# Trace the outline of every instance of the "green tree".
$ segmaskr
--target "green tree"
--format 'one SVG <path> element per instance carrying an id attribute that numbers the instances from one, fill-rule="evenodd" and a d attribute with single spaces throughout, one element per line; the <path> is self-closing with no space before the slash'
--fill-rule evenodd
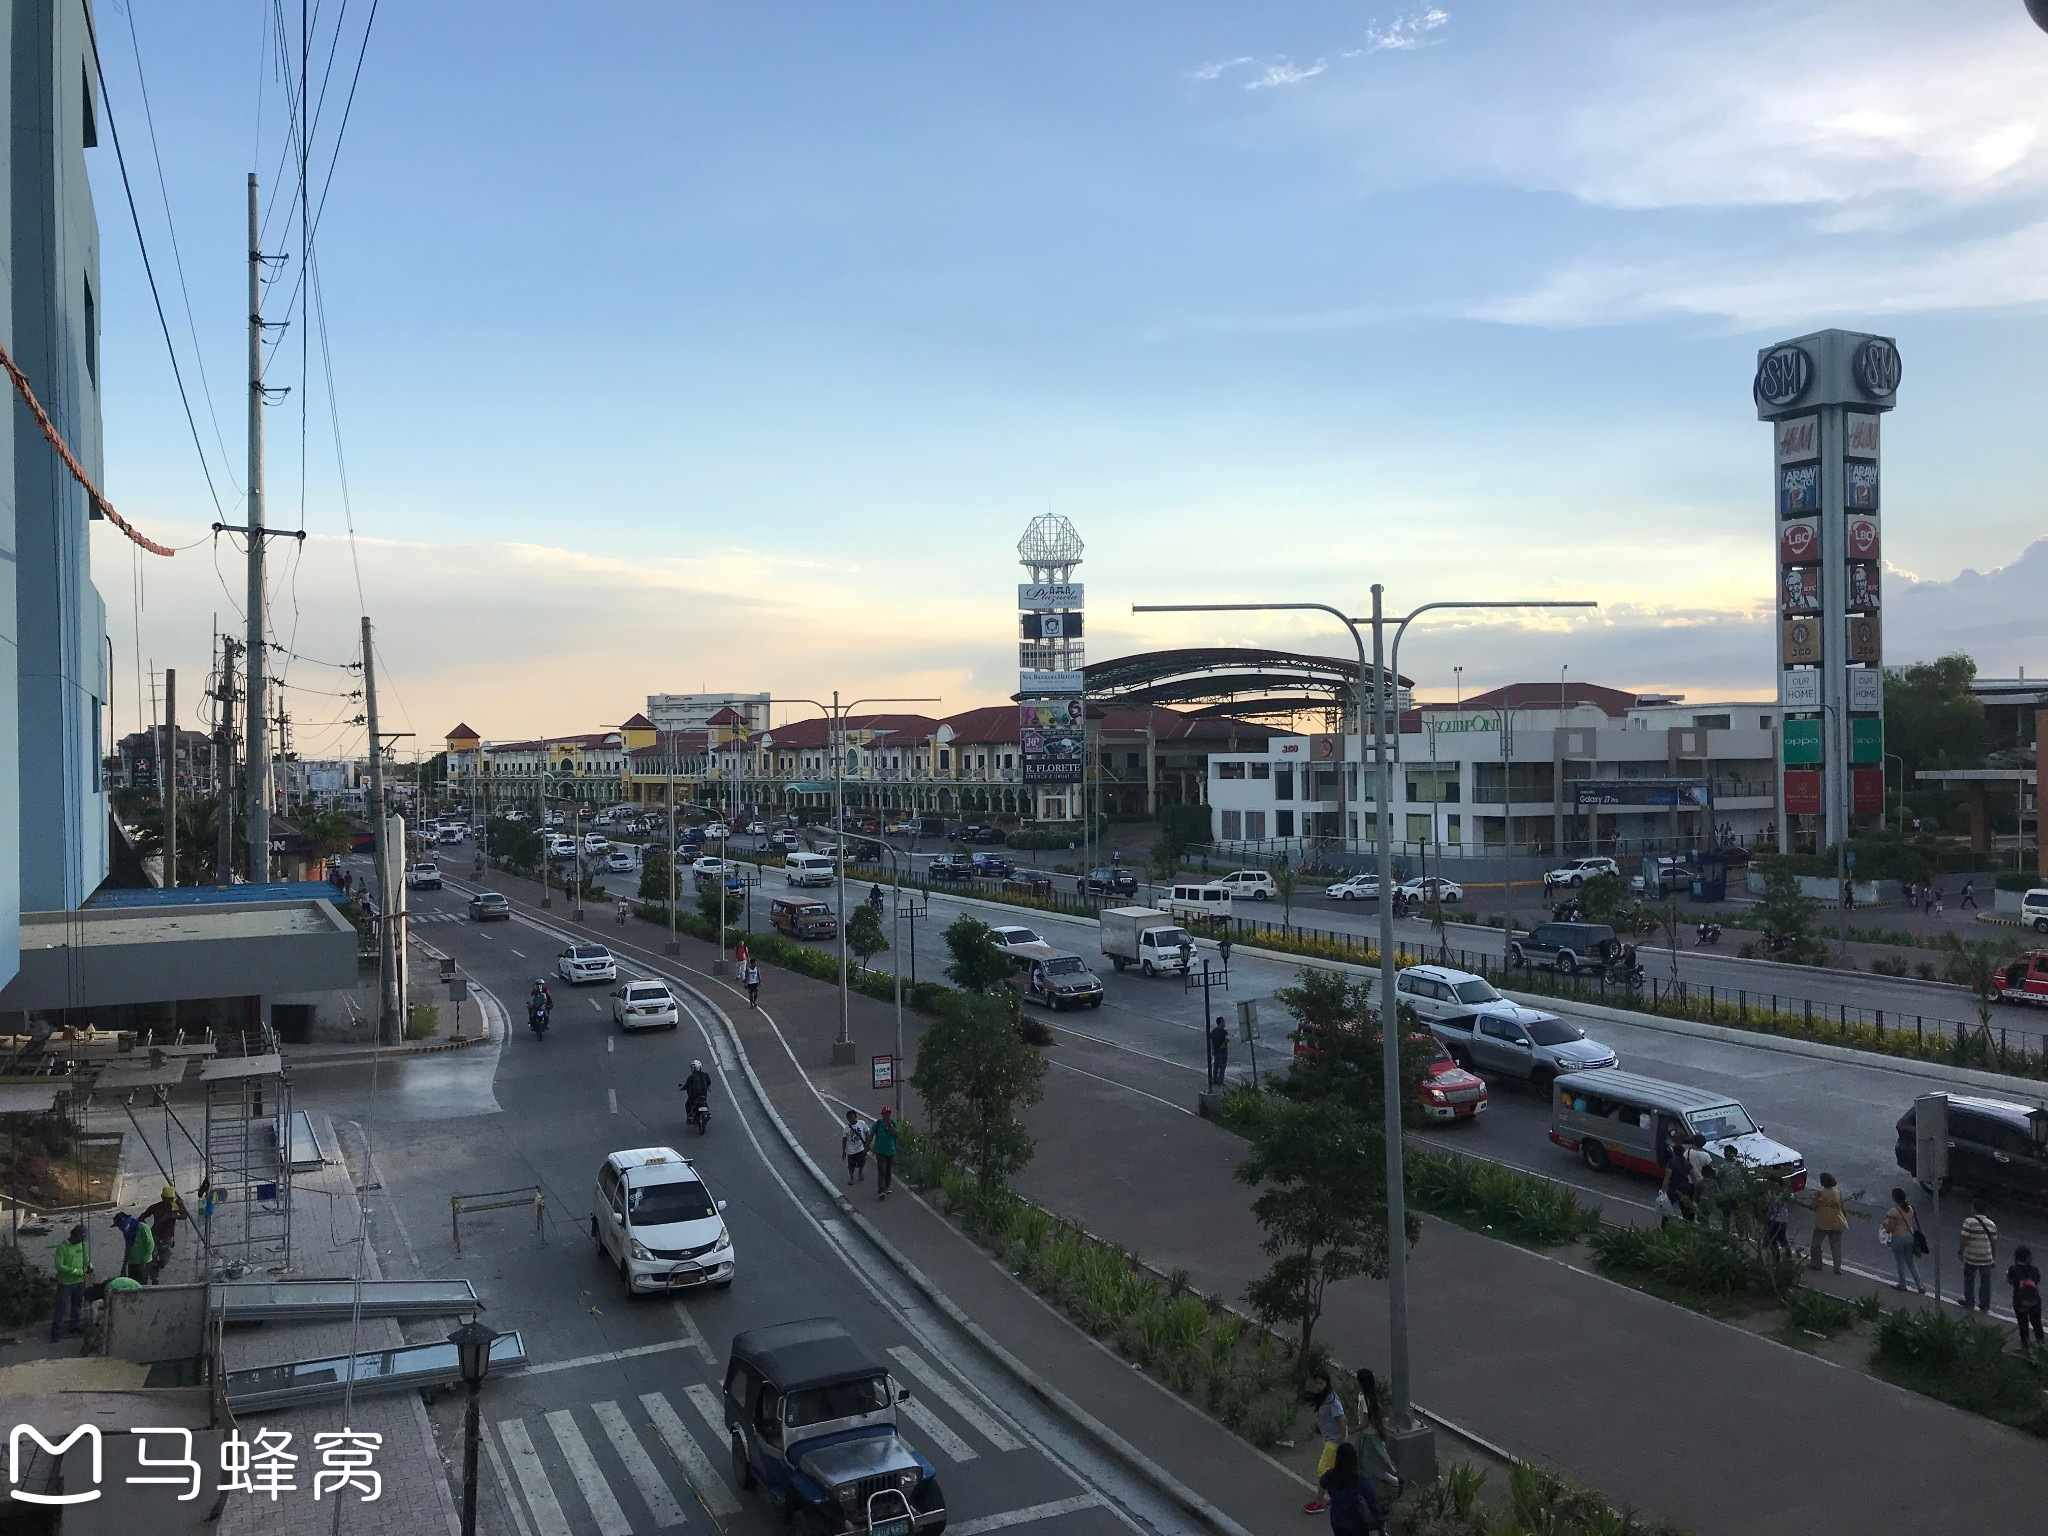
<path id="1" fill-rule="evenodd" d="M 2007 955 L 2000 946 L 1986 941 L 1966 941 L 1951 932 L 1942 934 L 1944 980 L 1967 989 L 1978 1012 L 1981 1028 L 1988 1033 L 1993 1008 L 1998 996 L 1997 972 Z"/>
<path id="2" fill-rule="evenodd" d="M 1887 750 L 1900 758 L 1908 786 L 1921 769 L 1979 767 L 1990 746 L 1991 732 L 1982 702 L 1969 690 L 1976 674 L 1976 663 L 1968 656 L 1957 652 L 1926 663 L 1886 670 L 1884 681 L 1884 713 Z"/>
<path id="3" fill-rule="evenodd" d="M 1306 1371 L 1314 1360 L 1315 1333 L 1329 1285 L 1358 1275 L 1385 1276 L 1389 1241 L 1383 1141 L 1378 1129 L 1330 1099 L 1278 1103 L 1254 1125 L 1251 1153 L 1236 1168 L 1236 1178 L 1257 1190 L 1251 1210 L 1266 1234 L 1261 1245 L 1274 1262 L 1246 1291 L 1246 1302 L 1263 1322 L 1295 1332 L 1299 1367 Z M 1419 1229 L 1411 1222 L 1410 1241 Z"/>
<path id="4" fill-rule="evenodd" d="M 1633 894 L 1626 880 L 1618 875 L 1602 874 L 1586 879 L 1575 894 L 1585 921 L 1624 928 L 1628 927 L 1627 915 L 1633 903 Z"/>
<path id="5" fill-rule="evenodd" d="M 1278 989 L 1274 998 L 1293 1015 L 1300 1039 L 1308 1048 L 1275 1085 L 1280 1095 L 1300 1101 L 1335 1100 L 1367 1122 L 1378 1123 L 1384 1118 L 1384 1059 L 1376 1007 L 1378 979 L 1353 979 L 1341 972 L 1303 967 L 1294 986 Z M 1411 1011 L 1402 1011 L 1401 1065 L 1403 1117 L 1420 1119 L 1420 1086 L 1437 1048 L 1419 1028 Z"/>
<path id="6" fill-rule="evenodd" d="M 942 934 L 952 959 L 945 972 L 955 986 L 969 993 L 1013 995 L 1007 984 L 1013 972 L 1012 960 L 999 948 L 990 927 L 969 916 L 961 915 Z"/>
<path id="7" fill-rule="evenodd" d="M 1211 809 L 1205 805 L 1168 805 L 1161 811 L 1162 838 L 1172 843 L 1176 856 L 1191 845 L 1205 843 L 1211 841 Z"/>
<path id="8" fill-rule="evenodd" d="M 639 900 L 665 905 L 669 902 L 672 894 L 670 887 L 672 855 L 667 849 L 650 844 L 643 853 L 638 890 Z"/>
<path id="9" fill-rule="evenodd" d="M 316 810 L 302 813 L 297 817 L 298 830 L 307 840 L 314 858 L 325 861 L 352 850 L 354 835 L 354 822 L 346 813 L 336 810 Z"/>
<path id="10" fill-rule="evenodd" d="M 973 1170 L 983 1194 L 994 1194 L 1027 1164 L 1034 1152 L 1033 1140 L 1017 1116 L 1043 1096 L 1044 1058 L 1018 1034 L 1012 1007 L 1000 999 L 958 991 L 941 995 L 935 1017 L 919 1045 L 912 1083 L 924 1104 L 928 1123 L 923 1135 L 942 1151 Z"/>
<path id="11" fill-rule="evenodd" d="M 181 798 L 178 807 L 179 833 L 177 883 L 188 886 L 230 883 L 218 870 L 219 802 L 215 796 Z M 134 802 L 123 820 L 134 838 L 140 856 L 161 858 L 164 850 L 163 808 L 153 800 Z M 245 867 L 247 840 L 239 817 L 231 825 L 231 858 L 234 868 Z"/>
<path id="12" fill-rule="evenodd" d="M 847 931 L 847 944 L 865 969 L 872 957 L 891 948 L 884 931 L 879 912 L 870 904 L 863 902 L 849 921 Z"/>
<path id="13" fill-rule="evenodd" d="M 1290 860 L 1283 859 L 1272 873 L 1281 904 L 1283 917 L 1283 933 L 1291 931 L 1291 913 L 1292 903 L 1299 881 L 1299 871 Z"/>
<path id="14" fill-rule="evenodd" d="M 1765 893 L 1752 911 L 1760 930 L 1779 941 L 1774 957 L 1789 963 L 1819 965 L 1825 960 L 1825 943 L 1815 932 L 1816 903 L 1800 891 L 1797 873 L 1780 861 L 1772 860 L 1767 863 Z"/>
<path id="15" fill-rule="evenodd" d="M 500 815 L 491 819 L 486 826 L 485 839 L 489 853 L 503 864 L 529 870 L 536 868 L 542 859 L 543 845 L 539 831 L 529 822 L 514 821 Z"/>
<path id="16" fill-rule="evenodd" d="M 1181 849 L 1170 836 L 1162 836 L 1151 845 L 1148 854 L 1148 864 L 1155 883 L 1168 883 L 1179 870 Z"/>

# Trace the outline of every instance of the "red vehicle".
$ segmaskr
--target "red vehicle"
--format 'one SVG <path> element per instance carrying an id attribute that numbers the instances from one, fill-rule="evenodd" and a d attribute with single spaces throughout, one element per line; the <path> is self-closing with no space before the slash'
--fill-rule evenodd
<path id="1" fill-rule="evenodd" d="M 2048 1006 L 2048 950 L 2036 950 L 2016 957 L 1996 971 L 1995 984 L 1998 996 L 2003 1001 Z"/>
<path id="2" fill-rule="evenodd" d="M 1486 1081 L 1456 1064 L 1446 1047 L 1434 1035 L 1420 1033 L 1409 1036 L 1410 1044 L 1425 1053 L 1425 1076 L 1417 1091 L 1417 1100 L 1425 1116 L 1436 1121 L 1471 1120 L 1486 1112 L 1489 1100 Z M 1293 1031 L 1293 1055 L 1313 1059 L 1318 1053 L 1313 1041 L 1314 1030 L 1304 1025 Z"/>

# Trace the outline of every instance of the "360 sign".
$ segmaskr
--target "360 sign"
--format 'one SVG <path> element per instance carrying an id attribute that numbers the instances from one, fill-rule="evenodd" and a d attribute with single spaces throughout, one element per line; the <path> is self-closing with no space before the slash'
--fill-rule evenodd
<path id="1" fill-rule="evenodd" d="M 1807 390 L 1812 381 L 1813 365 L 1810 355 L 1801 347 L 1788 344 L 1774 348 L 1760 360 L 1753 385 L 1754 398 L 1761 405 L 1771 407 L 1787 406 L 1798 400 Z"/>

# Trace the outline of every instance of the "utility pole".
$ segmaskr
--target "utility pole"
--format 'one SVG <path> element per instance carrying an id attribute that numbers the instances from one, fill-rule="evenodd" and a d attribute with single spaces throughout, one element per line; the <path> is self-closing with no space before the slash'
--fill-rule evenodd
<path id="1" fill-rule="evenodd" d="M 257 178 L 252 170 L 247 180 L 248 259 L 248 393 L 247 591 L 246 600 L 247 732 L 244 787 L 248 844 L 248 879 L 255 884 L 270 880 L 270 788 L 265 691 L 265 535 L 263 529 L 263 421 L 264 391 L 262 379 L 261 257 Z"/>
<path id="2" fill-rule="evenodd" d="M 235 701 L 235 651 L 237 643 L 231 635 L 221 635 L 222 648 L 218 687 L 216 698 L 219 708 L 219 723 L 215 749 L 215 758 L 219 803 L 216 871 L 217 883 L 225 887 L 233 882 L 232 840 L 234 823 Z"/>
<path id="3" fill-rule="evenodd" d="M 398 1015 L 392 994 L 396 971 L 394 951 L 394 903 L 390 875 L 391 865 L 390 830 L 386 804 L 375 682 L 374 652 L 371 621 L 364 615 L 361 621 L 363 666 L 371 777 L 370 814 L 376 838 L 379 986 L 378 1037 L 384 1044 L 399 1044 Z"/>
<path id="4" fill-rule="evenodd" d="M 162 800 L 164 832 L 164 866 L 163 885 L 167 888 L 177 886 L 178 824 L 177 776 L 178 721 L 175 670 L 167 668 L 165 675 L 165 733 L 170 749 L 159 754 L 159 769 L 164 774 Z"/>

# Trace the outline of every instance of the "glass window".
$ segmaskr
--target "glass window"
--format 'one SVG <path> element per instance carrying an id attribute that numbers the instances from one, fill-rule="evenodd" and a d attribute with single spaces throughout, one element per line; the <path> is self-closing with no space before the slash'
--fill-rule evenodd
<path id="1" fill-rule="evenodd" d="M 1687 1116 L 1687 1122 L 1694 1133 L 1711 1140 L 1739 1137 L 1753 1133 L 1756 1127 L 1739 1105 L 1730 1104 L 1691 1113 Z"/>
<path id="2" fill-rule="evenodd" d="M 1250 768 L 1250 777 L 1254 780 L 1269 780 L 1271 775 L 1271 765 L 1266 763 L 1251 763 Z"/>
<path id="3" fill-rule="evenodd" d="M 783 1420 L 791 1429 L 880 1411 L 890 1405 L 891 1397 L 886 1376 L 876 1376 L 817 1388 L 803 1389 L 790 1393 L 785 1402 Z"/>
<path id="4" fill-rule="evenodd" d="M 1552 1046 L 1585 1039 L 1584 1031 L 1560 1019 L 1538 1019 L 1527 1024 L 1527 1032 L 1539 1045 Z"/>
<path id="5" fill-rule="evenodd" d="M 1235 810 L 1226 810 L 1221 813 L 1222 838 L 1227 841 L 1239 840 L 1242 836 L 1242 813 Z"/>
<path id="6" fill-rule="evenodd" d="M 1510 1042 L 1516 1042 L 1521 1032 L 1518 1026 L 1509 1022 L 1489 1017 L 1480 1020 L 1480 1031 L 1485 1037 Z"/>
<path id="7" fill-rule="evenodd" d="M 1282 810 L 1276 813 L 1276 822 L 1275 833 L 1276 837 L 1287 838 L 1294 836 L 1294 828 L 1295 816 L 1292 811 Z"/>
<path id="8" fill-rule="evenodd" d="M 1246 778 L 1246 764 L 1242 762 L 1223 761 L 1217 764 L 1218 778 L 1229 780 L 1242 780 Z"/>
<path id="9" fill-rule="evenodd" d="M 1245 836 L 1247 840 L 1258 841 L 1266 838 L 1266 813 L 1262 811 L 1246 811 L 1245 816 Z"/>
<path id="10" fill-rule="evenodd" d="M 1457 1001 L 1468 1004 L 1481 1004 L 1500 1000 L 1500 994 L 1481 978 L 1455 984 L 1454 993 Z"/>
<path id="11" fill-rule="evenodd" d="M 716 1214 L 715 1206 L 706 1188 L 699 1180 L 629 1186 L 629 1221 L 631 1225 L 646 1227 L 705 1219 Z"/>
<path id="12" fill-rule="evenodd" d="M 1274 769 L 1273 779 L 1274 787 L 1274 796 L 1276 800 L 1294 800 L 1294 771 L 1291 765 L 1283 765 Z"/>

